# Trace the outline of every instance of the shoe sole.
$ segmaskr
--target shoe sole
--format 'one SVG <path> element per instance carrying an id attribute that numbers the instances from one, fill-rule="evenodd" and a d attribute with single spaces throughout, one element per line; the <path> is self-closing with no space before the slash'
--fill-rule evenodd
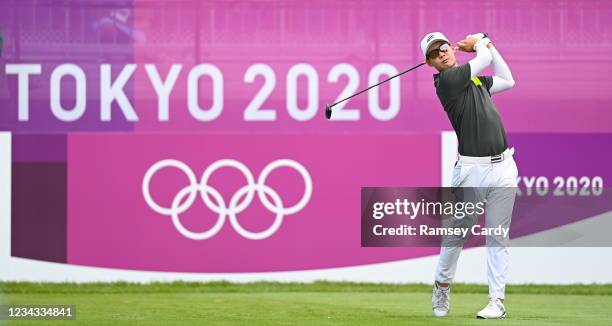
<path id="1" fill-rule="evenodd" d="M 433 316 L 437 318 L 442 318 L 447 317 L 450 310 L 449 310 L 445 313 L 447 314 L 441 315 L 439 316 L 434 313 L 432 313 Z"/>
<path id="2" fill-rule="evenodd" d="M 504 312 L 504 314 L 502 316 L 494 318 L 488 318 L 477 315 L 476 318 L 479 319 L 505 319 L 506 317 L 506 312 Z"/>

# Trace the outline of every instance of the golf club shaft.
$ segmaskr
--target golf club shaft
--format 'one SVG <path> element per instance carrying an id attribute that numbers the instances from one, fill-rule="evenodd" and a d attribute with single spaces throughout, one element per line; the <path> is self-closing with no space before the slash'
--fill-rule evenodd
<path id="1" fill-rule="evenodd" d="M 413 70 L 425 64 L 425 62 L 423 62 L 413 67 L 401 72 L 378 83 L 368 87 L 350 96 L 330 105 L 329 108 L 331 108 L 336 105 L 350 99 L 367 91 L 374 87 L 378 86 L 386 82 L 403 74 Z"/>

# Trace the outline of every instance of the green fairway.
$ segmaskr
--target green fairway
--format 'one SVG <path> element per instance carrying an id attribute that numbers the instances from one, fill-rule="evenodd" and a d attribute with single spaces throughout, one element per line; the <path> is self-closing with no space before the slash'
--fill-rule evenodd
<path id="1" fill-rule="evenodd" d="M 141 285 L 127 284 L 92 284 L 82 285 L 58 284 L 5 283 L 0 285 L 7 301 L 12 304 L 77 304 L 77 321 L 11 321 L 11 325 L 65 324 L 70 325 L 207 325 L 211 324 L 226 325 L 236 324 L 289 325 L 311 324 L 340 325 L 467 325 L 490 323 L 502 323 L 506 325 L 611 325 L 612 286 L 516 286 L 508 289 L 507 303 L 508 317 L 505 321 L 487 321 L 474 319 L 475 313 L 485 305 L 487 300 L 486 286 L 458 285 L 453 289 L 450 316 L 442 319 L 432 318 L 430 310 L 430 287 L 426 285 L 388 285 L 320 282 L 313 284 L 299 284 L 261 283 L 241 285 L 226 283 L 184 283 Z"/>

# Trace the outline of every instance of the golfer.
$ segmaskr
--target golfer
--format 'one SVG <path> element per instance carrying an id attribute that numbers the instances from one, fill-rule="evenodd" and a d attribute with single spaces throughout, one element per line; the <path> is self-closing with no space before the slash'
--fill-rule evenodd
<path id="1" fill-rule="evenodd" d="M 433 76 L 437 95 L 458 137 L 458 159 L 454 166 L 452 187 L 477 187 L 485 203 L 486 221 L 487 226 L 500 226 L 509 228 L 516 190 L 518 171 L 513 157 L 514 149 L 509 148 L 505 131 L 498 112 L 491 99 L 491 95 L 513 88 L 514 82 L 510 69 L 485 33 L 470 35 L 453 47 L 448 39 L 440 32 L 426 34 L 421 43 L 421 48 L 428 64 L 439 71 Z M 504 303 L 509 255 L 507 246 L 508 238 L 501 236 L 486 236 L 487 271 L 489 290 L 489 303 L 477 314 L 477 318 L 505 318 L 506 314 Z M 436 271 L 432 300 L 433 315 L 440 317 L 448 314 L 450 306 L 450 286 L 455 274 L 458 260 L 463 244 L 446 247 L 443 242 Z M 456 50 L 476 53 L 476 57 L 464 64 L 458 65 L 455 56 Z M 478 76 L 489 64 L 493 65 L 494 76 Z"/>

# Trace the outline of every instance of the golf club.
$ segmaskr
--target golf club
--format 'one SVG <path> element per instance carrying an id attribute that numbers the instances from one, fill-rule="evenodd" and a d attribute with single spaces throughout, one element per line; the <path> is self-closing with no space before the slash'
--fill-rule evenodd
<path id="1" fill-rule="evenodd" d="M 332 107 L 347 100 L 367 91 L 372 88 L 384 83 L 390 80 L 403 74 L 413 70 L 425 64 L 425 62 L 423 62 L 413 67 L 399 73 L 374 85 L 368 87 L 350 96 L 330 105 L 331 104 L 326 104 L 326 108 L 325 113 L 326 119 L 331 119 L 332 113 Z"/>

